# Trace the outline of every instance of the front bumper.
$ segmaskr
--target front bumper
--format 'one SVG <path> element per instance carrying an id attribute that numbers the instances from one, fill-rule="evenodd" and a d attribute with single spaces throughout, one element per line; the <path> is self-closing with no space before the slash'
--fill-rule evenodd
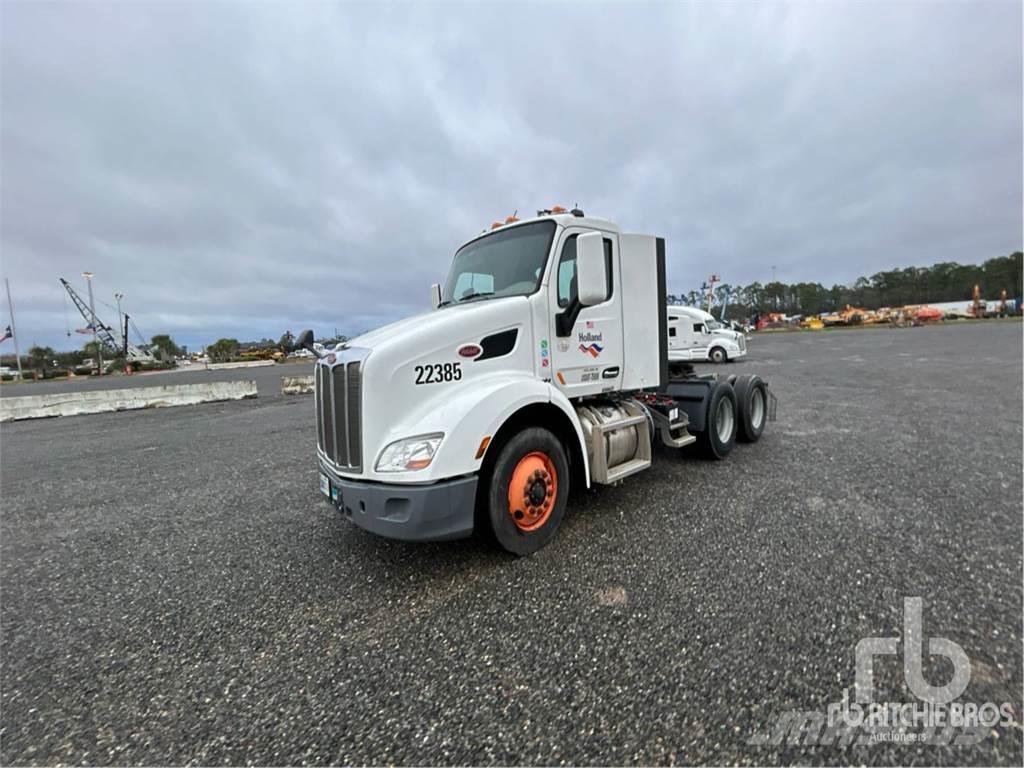
<path id="1" fill-rule="evenodd" d="M 331 502 L 344 516 L 360 527 L 381 536 L 406 541 L 437 541 L 463 538 L 473 534 L 477 478 L 473 476 L 438 482 L 430 485 L 413 485 L 354 481 L 340 477 L 320 461 L 320 471 L 330 482 Z"/>

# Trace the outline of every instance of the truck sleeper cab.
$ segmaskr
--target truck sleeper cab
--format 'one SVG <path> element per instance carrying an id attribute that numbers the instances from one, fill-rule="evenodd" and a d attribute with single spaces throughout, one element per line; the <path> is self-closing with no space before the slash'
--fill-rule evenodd
<path id="1" fill-rule="evenodd" d="M 314 352 L 317 446 L 321 491 L 352 523 L 377 534 L 403 540 L 446 540 L 484 532 L 517 556 L 532 553 L 551 540 L 565 513 L 569 489 L 618 482 L 651 466 L 654 440 L 677 449 L 696 442 L 712 458 L 725 458 L 737 439 L 755 442 L 774 413 L 774 401 L 760 377 L 697 376 L 687 364 L 670 360 L 665 281 L 665 241 L 658 237 L 622 233 L 613 222 L 553 208 L 527 220 L 496 223 L 457 250 L 444 286 L 431 286 L 434 310 L 381 328 L 328 350 L 315 351 L 310 330 L 300 335 L 299 345 Z"/>

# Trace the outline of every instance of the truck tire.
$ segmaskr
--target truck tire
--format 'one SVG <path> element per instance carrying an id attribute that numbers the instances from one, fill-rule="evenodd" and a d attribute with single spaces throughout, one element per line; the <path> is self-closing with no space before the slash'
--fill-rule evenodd
<path id="1" fill-rule="evenodd" d="M 569 487 L 569 467 L 564 448 L 555 435 L 543 428 L 531 427 L 516 434 L 500 449 L 490 475 L 486 509 L 491 531 L 500 547 L 518 556 L 530 555 L 545 546 L 553 537 L 565 514 Z"/>
<path id="2" fill-rule="evenodd" d="M 756 375 L 745 375 L 737 378 L 734 386 L 738 407 L 738 417 L 739 425 L 737 439 L 743 442 L 753 443 L 757 441 L 763 432 L 767 419 L 768 404 L 766 384 Z"/>
<path id="3" fill-rule="evenodd" d="M 716 346 L 711 349 L 709 353 L 710 360 L 715 363 L 722 363 L 727 362 L 728 358 L 727 354 L 724 348 Z"/>
<path id="4" fill-rule="evenodd" d="M 714 386 L 709 397 L 705 420 L 705 430 L 698 435 L 698 444 L 705 457 L 715 460 L 725 459 L 735 446 L 737 431 L 737 403 L 735 391 L 728 383 L 721 381 Z"/>

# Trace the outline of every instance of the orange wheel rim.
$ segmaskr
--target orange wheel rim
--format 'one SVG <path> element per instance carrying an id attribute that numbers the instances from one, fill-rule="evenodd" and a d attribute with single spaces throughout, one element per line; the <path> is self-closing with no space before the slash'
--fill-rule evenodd
<path id="1" fill-rule="evenodd" d="M 515 526 L 525 532 L 533 531 L 543 526 L 547 521 L 554 507 L 557 496 L 557 472 L 549 456 L 541 452 L 531 452 L 520 459 L 512 475 L 508 489 L 508 511 Z"/>

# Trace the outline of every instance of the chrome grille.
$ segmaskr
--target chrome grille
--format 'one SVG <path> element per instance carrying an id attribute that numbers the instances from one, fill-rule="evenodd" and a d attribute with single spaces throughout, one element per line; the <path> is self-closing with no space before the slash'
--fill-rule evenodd
<path id="1" fill-rule="evenodd" d="M 340 362 L 332 367 L 317 363 L 315 374 L 315 392 L 318 447 L 324 458 L 340 469 L 357 471 L 361 469 L 361 364 L 357 362 Z"/>

